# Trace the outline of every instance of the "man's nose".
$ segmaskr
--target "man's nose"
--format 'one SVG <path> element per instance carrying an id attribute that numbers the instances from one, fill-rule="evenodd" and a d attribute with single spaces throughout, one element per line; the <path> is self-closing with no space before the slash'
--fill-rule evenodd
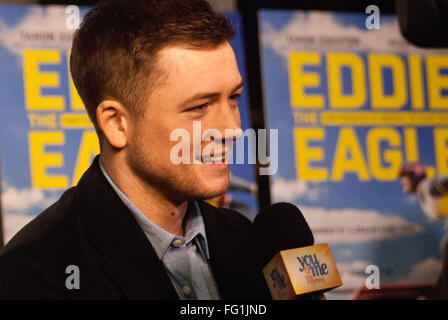
<path id="1" fill-rule="evenodd" d="M 227 102 L 221 104 L 217 111 L 216 118 L 216 122 L 217 128 L 221 133 L 223 140 L 234 139 L 239 139 L 242 135 L 240 115 L 238 107 L 233 107 Z"/>

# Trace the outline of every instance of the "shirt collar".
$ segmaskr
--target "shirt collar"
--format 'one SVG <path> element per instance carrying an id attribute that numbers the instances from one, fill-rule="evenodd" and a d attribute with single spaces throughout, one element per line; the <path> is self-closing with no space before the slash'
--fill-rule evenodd
<path id="1" fill-rule="evenodd" d="M 209 256 L 207 240 L 205 231 L 205 227 L 201 212 L 199 205 L 196 201 L 190 201 L 189 204 L 184 222 L 185 234 L 185 240 L 187 244 L 191 241 L 196 242 L 196 244 L 200 249 L 203 256 L 208 260 Z"/>
<path id="2" fill-rule="evenodd" d="M 191 242 L 198 246 L 202 255 L 208 260 L 209 258 L 209 254 L 207 241 L 204 224 L 200 208 L 196 201 L 190 201 L 184 219 L 185 236 L 183 237 L 174 235 L 155 224 L 143 214 L 139 208 L 123 193 L 110 177 L 103 166 L 100 157 L 99 161 L 99 165 L 102 172 L 106 179 L 112 187 L 119 197 L 134 215 L 138 223 L 153 247 L 159 259 L 161 260 L 174 240 L 179 239 L 187 244 Z"/>

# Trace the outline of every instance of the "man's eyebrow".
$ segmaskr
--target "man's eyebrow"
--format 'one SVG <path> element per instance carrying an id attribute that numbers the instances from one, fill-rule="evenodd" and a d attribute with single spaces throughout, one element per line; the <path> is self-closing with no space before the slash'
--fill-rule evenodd
<path id="1" fill-rule="evenodd" d="M 240 89 L 244 86 L 244 80 L 242 79 L 238 85 L 232 90 L 232 93 Z"/>
<path id="2" fill-rule="evenodd" d="M 198 93 L 189 98 L 188 98 L 181 104 L 183 105 L 196 100 L 207 99 L 219 97 L 220 93 L 215 93 L 211 92 L 213 93 Z M 240 80 L 242 81 L 231 91 L 233 93 L 238 90 L 242 88 L 244 85 L 244 80 Z"/>

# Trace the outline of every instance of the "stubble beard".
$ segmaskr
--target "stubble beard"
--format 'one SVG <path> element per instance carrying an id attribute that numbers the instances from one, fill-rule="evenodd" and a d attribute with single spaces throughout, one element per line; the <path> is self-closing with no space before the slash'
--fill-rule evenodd
<path id="1" fill-rule="evenodd" d="M 181 164 L 177 165 L 173 164 L 165 165 L 162 159 L 151 159 L 151 154 L 140 153 L 136 151 L 132 155 L 128 155 L 128 164 L 131 170 L 138 179 L 149 189 L 160 194 L 174 203 L 178 203 L 183 201 L 198 200 L 204 200 L 213 198 L 226 192 L 229 184 L 229 170 L 226 171 L 227 179 L 227 183 L 222 187 L 210 188 L 214 181 L 209 184 L 198 176 L 200 172 L 196 171 L 194 166 L 201 166 L 204 164 Z"/>

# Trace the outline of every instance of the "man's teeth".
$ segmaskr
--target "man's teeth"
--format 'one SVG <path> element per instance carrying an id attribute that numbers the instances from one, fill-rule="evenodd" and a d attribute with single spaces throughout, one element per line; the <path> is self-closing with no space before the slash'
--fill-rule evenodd
<path id="1" fill-rule="evenodd" d="M 226 156 L 224 155 L 221 155 L 217 156 L 203 157 L 203 162 L 207 163 L 216 162 L 224 162 L 226 158 Z"/>
<path id="2" fill-rule="evenodd" d="M 231 153 L 231 149 L 227 152 L 218 154 L 219 155 L 212 155 L 214 156 L 208 155 L 196 155 L 194 159 L 199 162 L 196 163 L 202 162 L 203 163 L 227 163 Z"/>

